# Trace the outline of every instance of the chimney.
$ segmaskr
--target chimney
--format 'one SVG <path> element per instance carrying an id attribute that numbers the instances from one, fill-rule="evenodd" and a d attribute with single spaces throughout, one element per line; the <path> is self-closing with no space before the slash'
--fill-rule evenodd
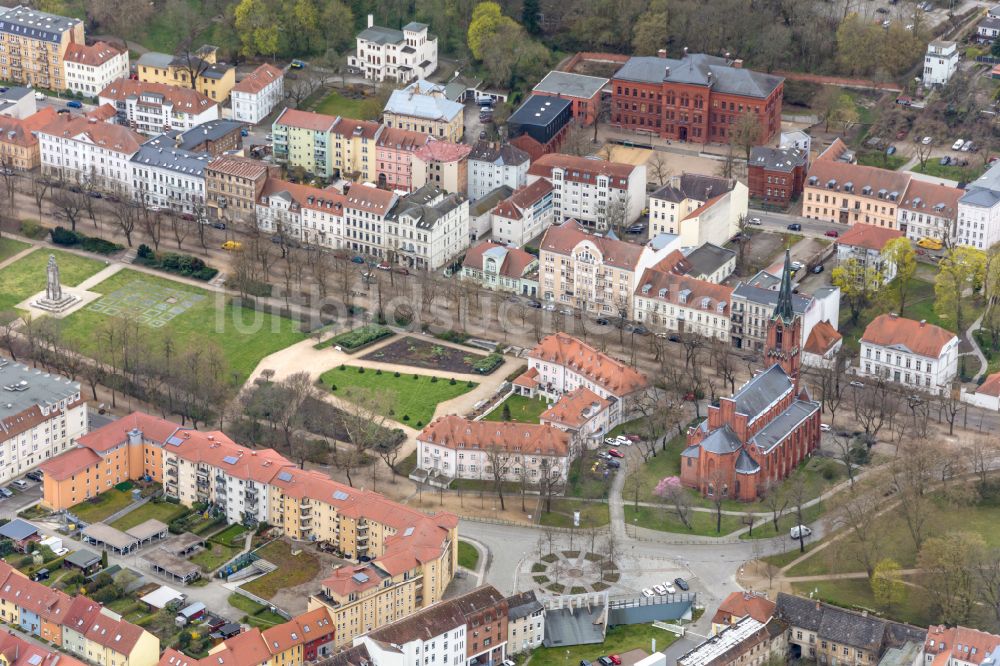
<path id="1" fill-rule="evenodd" d="M 369 28 L 373 27 L 374 23 L 374 21 L 373 14 L 368 14 L 367 17 L 367 27 Z"/>
<path id="2" fill-rule="evenodd" d="M 926 324 L 926 320 L 920 320 L 920 324 L 919 322 L 920 327 L 924 327 Z"/>
<path id="3" fill-rule="evenodd" d="M 741 59 L 734 59 L 732 65 L 733 67 L 738 69 L 742 69 L 743 65 L 743 60 Z"/>
<path id="4" fill-rule="evenodd" d="M 667 53 L 666 49 L 659 49 L 657 52 L 657 56 L 661 58 L 665 58 L 667 57 Z"/>

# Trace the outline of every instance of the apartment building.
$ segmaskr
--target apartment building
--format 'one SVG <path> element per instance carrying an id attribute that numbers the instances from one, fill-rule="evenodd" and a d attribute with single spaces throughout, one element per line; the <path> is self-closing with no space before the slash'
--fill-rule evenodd
<path id="1" fill-rule="evenodd" d="M 538 286 L 538 258 L 520 249 L 508 247 L 490 242 L 484 242 L 471 248 L 466 252 L 460 277 L 475 283 L 481 288 L 493 291 L 502 291 L 536 298 Z"/>
<path id="2" fill-rule="evenodd" d="M 1000 164 L 994 164 L 986 173 L 967 185 L 966 191 L 958 201 L 958 215 L 954 240 L 955 244 L 968 246 L 983 250 L 1000 241 Z"/>
<path id="3" fill-rule="evenodd" d="M 385 246 L 386 218 L 399 200 L 399 195 L 364 184 L 353 185 L 345 194 L 344 211 L 344 233 L 345 247 L 356 253 L 377 257 L 384 257 Z"/>
<path id="4" fill-rule="evenodd" d="M 882 314 L 875 318 L 866 328 L 860 340 L 861 346 L 858 363 L 859 376 L 881 377 L 889 381 L 935 395 L 950 391 L 958 372 L 958 338 L 950 331 L 924 321 L 917 321 L 892 314 Z"/>
<path id="5" fill-rule="evenodd" d="M 767 335 L 768 319 L 777 305 L 780 278 L 762 271 L 746 282 L 741 282 L 733 289 L 731 311 L 732 326 L 731 341 L 734 348 L 752 350 L 758 352 L 763 350 Z M 823 321 L 832 322 L 834 329 L 839 321 L 840 303 L 840 290 L 836 287 L 822 287 L 815 290 L 813 294 L 793 293 L 791 299 L 793 311 L 802 319 L 800 344 L 804 345 L 815 327 Z"/>
<path id="6" fill-rule="evenodd" d="M 431 185 L 450 193 L 465 195 L 468 188 L 468 157 L 472 149 L 470 145 L 432 139 L 412 153 L 412 183 L 415 188 Z"/>
<path id="7" fill-rule="evenodd" d="M 377 176 L 377 141 L 384 127 L 375 122 L 338 117 L 331 131 L 329 143 L 332 147 L 330 159 L 334 175 L 354 181 L 376 182 Z"/>
<path id="8" fill-rule="evenodd" d="M 220 118 L 220 107 L 216 101 L 190 88 L 162 83 L 141 81 L 125 78 L 113 82 L 98 94 L 99 105 L 110 104 L 116 110 L 119 123 L 146 135 L 158 135 L 169 130 L 187 130 L 206 122 Z"/>
<path id="9" fill-rule="evenodd" d="M 3 8 L 0 12 L 0 79 L 20 83 L 33 87 L 60 91 L 67 90 L 67 85 L 63 64 L 65 53 L 71 44 L 85 44 L 84 23 L 77 18 L 67 18 L 19 5 L 11 8 Z"/>
<path id="10" fill-rule="evenodd" d="M 333 175 L 332 161 L 329 149 L 330 133 L 337 122 L 338 117 L 287 108 L 281 112 L 272 125 L 272 135 L 273 155 L 278 161 L 287 163 L 289 167 L 300 167 L 306 171 L 320 177 L 329 177 Z"/>
<path id="11" fill-rule="evenodd" d="M 429 27 L 425 24 L 411 21 L 400 30 L 374 25 L 374 17 L 369 14 L 366 28 L 356 36 L 356 53 L 348 58 L 348 66 L 368 80 L 378 82 L 389 80 L 402 83 L 429 76 L 437 69 L 438 55 L 438 38 L 428 33 Z"/>
<path id="12" fill-rule="evenodd" d="M 468 195 L 471 201 L 479 200 L 499 187 L 506 186 L 513 190 L 526 186 L 527 173 L 531 157 L 525 152 L 508 143 L 500 144 L 480 140 L 472 149 L 468 156 Z"/>
<path id="13" fill-rule="evenodd" d="M 284 72 L 275 66 L 265 63 L 260 66 L 233 86 L 230 92 L 230 99 L 234 120 L 250 124 L 256 124 L 262 121 L 284 97 Z"/>
<path id="14" fill-rule="evenodd" d="M 979 666 L 992 663 L 1000 644 L 1000 636 L 982 631 L 961 626 L 949 627 L 942 625 L 931 625 L 927 630 L 927 636 L 921 647 L 921 654 L 915 662 L 918 664 L 942 666 Z"/>
<path id="15" fill-rule="evenodd" d="M 552 426 L 562 431 L 569 433 L 573 440 L 587 449 L 596 449 L 602 444 L 607 432 L 612 429 L 611 420 L 613 412 L 611 399 L 603 398 L 584 386 L 580 386 L 564 394 L 551 406 L 539 416 L 539 423 Z"/>
<path id="16" fill-rule="evenodd" d="M 103 41 L 99 41 L 91 45 L 80 43 L 73 43 L 68 46 L 63 57 L 63 63 L 66 87 L 72 92 L 92 97 L 96 96 L 114 81 L 129 75 L 129 58 L 127 49 L 122 49 Z"/>
<path id="17" fill-rule="evenodd" d="M 61 654 L 57 651 L 49 650 L 37 644 L 30 642 L 11 632 L 0 633 L 0 654 L 5 656 L 7 666 L 54 666 L 58 663 L 62 666 L 85 666 L 84 662 L 68 655 Z"/>
<path id="18" fill-rule="evenodd" d="M 760 126 L 759 144 L 766 144 L 780 131 L 783 90 L 783 78 L 746 69 L 741 59 L 688 53 L 686 47 L 681 59 L 667 58 L 667 51 L 660 49 L 658 56 L 632 57 L 611 77 L 611 123 L 627 130 L 657 134 L 661 139 L 698 143 L 727 143 L 730 139 L 730 134 L 745 115 L 753 117 Z"/>
<path id="19" fill-rule="evenodd" d="M 426 664 L 441 664 L 447 666 L 474 666 L 478 664 L 498 664 L 504 661 L 507 653 L 508 609 L 506 599 L 492 586 L 484 585 L 472 591 L 449 600 L 354 639 L 355 646 L 366 648 L 372 663 L 381 666 L 422 666 Z"/>
<path id="20" fill-rule="evenodd" d="M 415 152 L 429 142 L 431 138 L 429 134 L 395 128 L 383 127 L 376 140 L 377 182 L 380 188 L 410 192 L 415 189 L 413 178 L 413 156 Z"/>
<path id="21" fill-rule="evenodd" d="M 748 186 L 750 196 L 767 204 L 785 207 L 802 194 L 809 157 L 808 151 L 792 147 L 775 148 L 766 146 L 757 146 L 752 149 L 748 169 Z"/>
<path id="22" fill-rule="evenodd" d="M 924 180 L 912 179 L 898 207 L 898 217 L 899 229 L 905 232 L 906 237 L 916 242 L 924 238 L 930 238 L 949 243 L 956 241 L 956 229 L 959 201 L 965 194 L 965 190 L 941 184 L 930 183 Z"/>
<path id="23" fill-rule="evenodd" d="M 207 153 L 212 158 L 234 151 L 239 151 L 242 147 L 242 141 L 241 130 L 245 128 L 240 122 L 226 119 L 218 119 L 203 123 L 186 130 L 176 130 L 167 133 L 173 137 L 173 148 L 198 153 Z"/>
<path id="24" fill-rule="evenodd" d="M 773 618 L 764 623 L 748 616 L 724 628 L 717 634 L 708 638 L 676 660 L 677 666 L 760 666 L 784 659 L 787 649 L 786 631 L 788 627 L 781 621 Z"/>
<path id="25" fill-rule="evenodd" d="M 655 267 L 644 271 L 634 293 L 632 318 L 656 333 L 693 334 L 727 343 L 730 343 L 731 325 L 732 288 L 705 280 L 679 275 L 669 270 Z"/>
<path id="26" fill-rule="evenodd" d="M 144 629 L 124 620 L 120 616 L 96 602 L 82 595 L 73 597 L 31 580 L 8 564 L 0 562 L 0 620 L 17 627 L 22 633 L 57 646 L 64 654 L 57 663 L 78 663 L 78 659 L 95 666 L 155 666 L 159 658 L 160 639 Z M 16 662 L 5 653 L 5 661 L 11 666 Z M 29 661 L 30 666 L 41 666 L 42 661 Z"/>
<path id="27" fill-rule="evenodd" d="M 83 183 L 110 192 L 126 192 L 132 182 L 130 160 L 139 150 L 144 138 L 130 128 L 101 121 L 94 117 L 59 114 L 55 120 L 41 128 L 37 133 L 40 149 L 41 168 L 44 174 L 69 182 Z"/>
<path id="28" fill-rule="evenodd" d="M 51 107 L 47 107 L 23 119 L 15 117 L 0 116 L 0 163 L 5 168 L 27 171 L 40 167 L 41 163 L 40 145 L 37 134 L 44 127 L 52 123 L 57 117 L 56 110 Z"/>
<path id="29" fill-rule="evenodd" d="M 214 159 L 207 164 L 204 171 L 207 215 L 208 219 L 225 221 L 248 222 L 254 218 L 257 202 L 269 177 L 276 177 L 279 170 L 277 166 L 271 166 L 261 161 L 243 157 L 226 155 Z"/>
<path id="30" fill-rule="evenodd" d="M 741 219 L 747 217 L 749 199 L 747 186 L 735 179 L 725 179 L 707 175 L 685 173 L 670 178 L 669 182 L 650 195 L 648 204 L 649 212 L 649 228 L 651 237 L 661 233 L 679 235 L 681 246 L 694 248 L 710 242 L 721 247 L 739 232 Z"/>
<path id="31" fill-rule="evenodd" d="M 957 70 L 960 57 L 957 42 L 945 40 L 933 40 L 928 45 L 924 60 L 923 83 L 925 87 L 946 84 Z"/>
<path id="32" fill-rule="evenodd" d="M 888 650 L 901 647 L 910 642 L 922 645 L 928 634 L 928 630 L 879 618 L 867 613 L 847 610 L 815 600 L 779 592 L 776 599 L 776 618 L 788 625 L 788 643 L 790 659 L 812 659 L 825 666 L 835 664 L 861 666 L 865 664 L 878 663 Z"/>
<path id="33" fill-rule="evenodd" d="M 554 222 L 553 186 L 551 182 L 545 179 L 538 179 L 530 185 L 513 192 L 511 196 L 498 203 L 491 213 L 492 238 L 496 242 L 510 246 L 521 247 L 534 240 Z"/>
<path id="34" fill-rule="evenodd" d="M 904 173 L 850 163 L 838 159 L 844 145 L 838 140 L 812 163 L 804 188 L 803 205 L 803 215 L 809 218 L 848 225 L 863 223 L 893 229 L 898 229 L 898 208 L 912 178 Z"/>
<path id="35" fill-rule="evenodd" d="M 218 46 L 204 45 L 194 52 L 175 56 L 154 52 L 146 52 L 138 59 L 136 69 L 139 81 L 192 88 L 202 95 L 219 103 L 225 102 L 236 83 L 236 67 L 218 61 Z"/>
<path id="36" fill-rule="evenodd" d="M 385 215 L 383 224 L 385 253 L 393 262 L 412 269 L 425 270 L 437 270 L 451 264 L 469 247 L 469 201 L 461 194 L 450 194 L 433 185 L 425 185 L 412 193 L 399 199 L 395 206 Z"/>
<path id="37" fill-rule="evenodd" d="M 557 400 L 580 387 L 585 387 L 601 398 L 612 402 L 608 418 L 611 428 L 617 425 L 630 415 L 630 402 L 648 387 L 648 381 L 645 375 L 632 367 L 599 351 L 580 340 L 564 333 L 558 333 L 544 337 L 535 348 L 528 352 L 528 370 L 513 381 L 514 392 L 531 397 L 539 395 L 552 400 Z"/>
<path id="38" fill-rule="evenodd" d="M 871 289 L 876 290 L 896 277 L 896 267 L 894 262 L 883 254 L 886 245 L 892 240 L 903 237 L 903 233 L 896 229 L 890 229 L 859 223 L 853 226 L 835 241 L 838 266 L 850 261 L 855 262 L 863 271 L 859 276 L 859 284 L 868 276 L 876 277 L 880 275 L 880 280 L 872 279 Z"/>
<path id="39" fill-rule="evenodd" d="M 134 198 L 143 202 L 153 210 L 168 210 L 183 214 L 193 215 L 201 219 L 206 219 L 207 212 L 205 198 L 205 168 L 212 158 L 208 153 L 187 151 L 172 147 L 177 133 L 172 131 L 150 140 L 141 146 L 131 160 L 130 181 Z"/>
<path id="40" fill-rule="evenodd" d="M 540 291 L 546 301 L 576 308 L 597 316 L 629 316 L 632 311 L 632 300 L 636 285 L 644 270 L 657 264 L 679 246 L 676 237 L 659 236 L 642 245 L 622 241 L 598 234 L 590 233 L 574 219 L 547 228 L 540 245 Z"/>
<path id="41" fill-rule="evenodd" d="M 390 96 L 383 110 L 383 121 L 386 126 L 429 134 L 437 139 L 457 143 L 461 141 L 464 133 L 464 105 L 447 98 L 444 86 L 419 79 L 400 90 L 395 90 Z"/>
<path id="42" fill-rule="evenodd" d="M 0 483 L 5 483 L 66 451 L 77 438 L 83 436 L 89 429 L 86 402 L 82 397 L 79 384 L 61 376 L 42 372 L 0 357 Z"/>
<path id="43" fill-rule="evenodd" d="M 637 219 L 645 208 L 646 167 L 554 153 L 545 155 L 534 161 L 529 168 L 527 179 L 529 185 L 542 177 L 553 185 L 553 203 L 555 220 L 559 222 L 567 218 L 572 218 L 598 231 L 606 231 L 612 227 L 626 226 Z"/>
<path id="44" fill-rule="evenodd" d="M 544 606 L 539 602 L 534 591 L 528 591 L 509 596 L 506 600 L 508 608 L 508 623 L 507 650 L 508 654 L 519 654 L 541 646 L 544 638 L 545 614 Z"/>
<path id="45" fill-rule="evenodd" d="M 256 221 L 260 229 L 267 234 L 276 234 L 308 244 L 333 249 L 343 248 L 344 196 L 334 190 L 293 183 L 275 178 L 268 178 L 258 198 L 256 208 Z"/>
<path id="46" fill-rule="evenodd" d="M 544 479 L 557 479 L 561 483 L 567 481 L 569 466 L 579 451 L 568 433 L 550 425 L 509 422 L 473 421 L 454 414 L 434 419 L 417 436 L 417 468 L 432 476 L 445 479 L 462 479 L 493 480 L 498 475 L 506 481 L 537 485 Z"/>

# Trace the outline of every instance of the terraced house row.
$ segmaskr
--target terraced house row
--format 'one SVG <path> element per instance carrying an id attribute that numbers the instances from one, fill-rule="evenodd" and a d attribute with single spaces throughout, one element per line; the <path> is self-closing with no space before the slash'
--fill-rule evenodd
<path id="1" fill-rule="evenodd" d="M 272 449 L 253 449 L 237 444 L 221 432 L 202 432 L 138 412 L 78 438 L 77 447 L 45 463 L 43 504 L 54 509 L 69 509 L 121 482 L 148 477 L 163 484 L 164 493 L 188 507 L 202 501 L 221 509 L 229 522 L 253 525 L 264 522 L 281 528 L 289 539 L 326 542 L 351 564 L 335 569 L 309 601 L 309 609 L 328 608 L 335 629 L 337 645 L 441 600 L 457 566 L 457 515 L 445 512 L 428 515 L 396 503 L 379 494 L 343 485 L 316 471 L 302 470 Z"/>
<path id="2" fill-rule="evenodd" d="M 44 640 L 66 652 L 90 663 L 102 666 L 154 666 L 160 657 L 160 640 L 148 631 L 123 619 L 117 614 L 85 596 L 71 596 L 31 580 L 7 563 L 0 561 L 0 621 L 17 627 L 24 633 Z"/>

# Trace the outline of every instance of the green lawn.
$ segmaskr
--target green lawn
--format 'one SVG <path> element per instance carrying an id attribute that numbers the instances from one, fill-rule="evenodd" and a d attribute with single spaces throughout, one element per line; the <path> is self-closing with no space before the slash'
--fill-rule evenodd
<path id="1" fill-rule="evenodd" d="M 189 509 L 181 505 L 168 502 L 155 502 L 151 501 L 117 520 L 111 526 L 123 531 L 127 530 L 151 519 L 156 519 L 166 524 L 188 513 Z"/>
<path id="2" fill-rule="evenodd" d="M 937 158 L 930 158 L 922 168 L 918 163 L 913 169 L 914 172 L 930 175 L 936 177 L 948 179 L 960 182 L 969 182 L 977 178 L 983 173 L 984 169 L 979 161 L 975 159 L 970 159 L 970 166 L 966 167 L 962 167 L 949 165 L 945 166 L 940 164 Z"/>
<path id="3" fill-rule="evenodd" d="M 898 154 L 888 155 L 883 151 L 869 151 L 858 154 L 858 164 L 867 166 L 871 166 L 891 170 L 897 170 L 907 162 L 907 158 L 903 157 Z"/>
<path id="4" fill-rule="evenodd" d="M 237 555 L 243 548 L 239 547 L 224 546 L 217 543 L 207 542 L 206 549 L 199 552 L 189 559 L 191 562 L 199 566 L 204 572 L 208 573 L 213 571 L 221 566 Z"/>
<path id="5" fill-rule="evenodd" d="M 789 564 L 802 555 L 797 547 L 786 552 L 762 557 L 762 561 L 766 562 L 779 569 Z M 814 547 L 807 540 L 806 549 L 806 554 Z"/>
<path id="6" fill-rule="evenodd" d="M 775 532 L 774 524 L 769 518 L 765 524 L 756 524 L 752 536 L 745 533 L 740 536 L 741 539 L 757 539 L 770 538 L 781 535 L 788 536 L 790 529 L 798 523 L 798 517 L 794 510 L 785 513 L 778 521 L 778 528 Z M 802 520 L 804 524 L 811 523 L 822 515 L 825 510 L 822 501 L 821 503 L 802 509 Z"/>
<path id="7" fill-rule="evenodd" d="M 339 115 L 347 118 L 363 120 L 374 120 L 366 110 L 366 99 L 353 99 L 345 96 L 336 91 L 332 91 L 315 105 L 313 111 L 335 116 Z"/>
<path id="8" fill-rule="evenodd" d="M 600 464 L 597 472 L 591 471 L 593 463 L 598 460 L 597 455 L 600 451 L 588 451 L 574 460 L 569 469 L 568 482 L 565 492 L 566 496 L 590 499 L 603 499 L 607 498 L 609 486 L 615 475 L 622 471 L 612 471 L 605 480 L 602 470 L 604 465 Z"/>
<path id="9" fill-rule="evenodd" d="M 270 611 L 267 607 L 257 603 L 250 599 L 238 593 L 233 593 L 228 599 L 229 605 L 242 611 L 248 616 L 248 623 L 259 628 L 264 629 L 283 623 L 286 621 L 283 617 Z"/>
<path id="10" fill-rule="evenodd" d="M 935 617 L 930 612 L 930 600 L 923 589 L 912 586 L 906 586 L 906 595 L 901 604 L 897 607 L 884 611 L 876 604 L 868 579 L 849 579 L 845 580 L 820 581 L 804 583 L 792 583 L 793 592 L 806 597 L 811 593 L 822 601 L 850 609 L 876 611 L 887 618 L 920 626 L 927 626 L 934 623 Z"/>
<path id="11" fill-rule="evenodd" d="M 59 250 L 39 249 L 0 270 L 0 310 L 11 310 L 16 304 L 46 289 L 46 268 L 50 254 L 55 255 L 59 267 L 61 283 L 66 286 L 76 286 L 105 267 L 106 263 Z"/>
<path id="12" fill-rule="evenodd" d="M 655 628 L 651 625 L 637 624 L 633 625 L 616 625 L 608 629 L 602 645 L 584 645 L 538 648 L 531 654 L 531 666 L 576 666 L 582 660 L 595 661 L 598 655 L 620 654 L 635 649 L 641 649 L 651 653 L 651 640 L 656 639 L 656 650 L 662 650 L 670 645 L 677 639 L 677 635 L 665 630 Z"/>
<path id="13" fill-rule="evenodd" d="M 248 529 L 244 526 L 239 524 L 234 524 L 211 536 L 210 538 L 221 543 L 234 546 L 242 546 L 245 539 L 243 538 Z"/>
<path id="14" fill-rule="evenodd" d="M 467 542 L 460 540 L 458 544 L 458 565 L 467 569 L 475 570 L 477 566 L 479 557 L 479 551 L 473 546 Z"/>
<path id="15" fill-rule="evenodd" d="M 504 405 L 508 405 L 510 412 L 510 421 L 522 423 L 538 423 L 540 415 L 548 408 L 548 404 L 543 398 L 530 398 L 519 395 L 511 395 L 482 419 L 489 421 L 503 421 L 503 411 Z"/>
<path id="16" fill-rule="evenodd" d="M 716 532 L 716 517 L 714 512 L 691 511 L 689 519 L 692 528 L 686 528 L 672 509 L 666 506 L 662 508 L 640 506 L 637 512 L 633 505 L 626 503 L 624 510 L 625 518 L 627 525 L 637 525 L 644 528 L 686 534 L 715 537 L 724 536 L 745 527 L 741 517 L 726 515 L 722 515 L 721 532 Z"/>
<path id="17" fill-rule="evenodd" d="M 384 371 L 379 375 L 377 370 L 366 369 L 362 372 L 360 366 L 345 366 L 326 371 L 321 377 L 322 383 L 330 389 L 336 388 L 335 397 L 351 401 L 351 389 L 362 389 L 375 395 L 380 402 L 381 412 L 393 419 L 417 428 L 432 420 L 437 404 L 465 394 L 477 385 L 470 386 L 464 381 L 457 381 L 453 385 L 449 379 L 420 375 L 402 372 L 398 378 L 392 372 Z"/>
<path id="18" fill-rule="evenodd" d="M 131 491 L 125 492 L 116 489 L 112 489 L 98 496 L 91 501 L 86 501 L 73 507 L 70 511 L 81 520 L 88 523 L 99 522 L 127 506 L 132 502 Z"/>
<path id="19" fill-rule="evenodd" d="M 580 528 L 600 527 L 610 523 L 609 507 L 606 503 L 598 502 L 585 502 L 569 499 L 558 499 L 552 501 L 552 512 L 541 512 L 539 523 L 544 526 L 572 528 L 574 511 L 581 511 Z"/>
<path id="20" fill-rule="evenodd" d="M 3 237 L 0 240 L 0 262 L 30 247 L 29 244 L 11 238 Z"/>
<path id="21" fill-rule="evenodd" d="M 230 371 L 240 383 L 246 379 L 262 358 L 306 338 L 293 320 L 235 306 L 228 298 L 223 303 L 221 295 L 161 277 L 143 274 L 126 268 L 91 289 L 96 292 L 107 294 L 130 286 L 138 280 L 156 287 L 202 295 L 203 299 L 172 319 L 163 328 L 145 328 L 153 341 L 172 339 L 177 350 L 217 346 L 227 360 Z M 95 351 L 100 344 L 97 333 L 108 316 L 92 310 L 88 306 L 63 320 L 63 331 L 69 339 L 78 341 L 86 350 Z M 44 271 L 41 282 L 44 288 Z"/>
<path id="22" fill-rule="evenodd" d="M 280 541 L 275 541 L 254 552 L 262 558 L 278 566 L 277 569 L 240 587 L 264 599 L 270 599 L 280 590 L 294 587 L 308 582 L 314 579 L 319 573 L 320 568 L 318 558 L 304 550 L 296 556 L 291 556 L 291 549 L 288 543 Z"/>

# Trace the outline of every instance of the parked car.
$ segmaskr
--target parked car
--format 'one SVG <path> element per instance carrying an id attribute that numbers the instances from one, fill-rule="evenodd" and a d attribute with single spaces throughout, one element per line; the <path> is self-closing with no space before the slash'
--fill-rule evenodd
<path id="1" fill-rule="evenodd" d="M 948 156 L 944 156 L 940 158 L 939 163 L 940 165 L 945 166 L 949 165 L 951 162 L 951 158 Z"/>
<path id="2" fill-rule="evenodd" d="M 886 154 L 887 156 L 891 156 L 897 152 L 897 148 L 894 146 L 889 146 L 886 150 Z"/>
<path id="3" fill-rule="evenodd" d="M 824 432 L 828 432 L 832 429 L 831 428 L 829 424 L 821 423 L 820 426 L 820 430 Z"/>
<path id="4" fill-rule="evenodd" d="M 607 656 L 601 656 L 598 660 L 601 666 L 613 666 L 611 659 Z"/>
<path id="5" fill-rule="evenodd" d="M 15 494 L 8 487 L 4 487 L 0 489 L 0 497 L 9 498 Z"/>
<path id="6" fill-rule="evenodd" d="M 607 319 L 603 318 L 599 318 L 595 320 L 595 323 L 601 326 L 605 326 L 609 325 L 609 321 Z"/>
<path id="7" fill-rule="evenodd" d="M 617 443 L 617 439 L 612 437 L 606 437 L 604 441 L 605 444 L 611 446 L 615 446 Z"/>
<path id="8" fill-rule="evenodd" d="M 753 217 L 749 219 L 749 224 L 758 226 L 762 224 L 762 223 L 759 217 Z"/>
<path id="9" fill-rule="evenodd" d="M 951 148 L 953 149 L 951 150 L 960 150 L 963 146 L 965 142 L 963 139 L 959 138 L 954 143 Z"/>
<path id="10" fill-rule="evenodd" d="M 71 100 L 67 102 L 66 106 L 70 108 L 78 108 L 76 109 L 82 108 L 83 104 L 80 101 L 76 100 Z"/>
<path id="11" fill-rule="evenodd" d="M 688 591 L 690 588 L 688 582 L 683 578 L 679 577 L 674 579 L 674 583 L 680 590 L 684 591 Z"/>
<path id="12" fill-rule="evenodd" d="M 633 224 L 627 228 L 627 232 L 633 234 L 637 234 L 646 230 L 646 226 L 642 224 Z"/>
<path id="13" fill-rule="evenodd" d="M 676 335 L 670 335 L 668 338 L 669 341 L 675 343 L 679 343 L 682 341 L 681 340 L 680 336 Z"/>
<path id="14" fill-rule="evenodd" d="M 896 139 L 899 140 L 904 139 L 908 132 L 908 130 L 904 129 L 900 129 L 896 134 Z"/>
<path id="15" fill-rule="evenodd" d="M 242 249 L 242 245 L 240 242 L 232 240 L 228 240 L 221 245 L 221 249 L 229 251 L 237 251 Z"/>
<path id="16" fill-rule="evenodd" d="M 34 97 L 36 101 L 41 101 L 45 99 L 46 97 L 43 93 L 39 92 L 34 92 Z"/>
<path id="17" fill-rule="evenodd" d="M 977 148 L 972 140 L 967 140 L 961 148 L 961 152 L 968 152 L 973 151 Z"/>
<path id="18" fill-rule="evenodd" d="M 921 139 L 921 143 L 924 145 L 930 145 L 933 141 L 932 137 L 928 136 L 926 136 Z"/>
<path id="19" fill-rule="evenodd" d="M 226 228 L 226 224 L 224 222 L 220 221 L 214 221 L 211 226 L 216 229 L 223 230 L 227 229 Z"/>
<path id="20" fill-rule="evenodd" d="M 801 231 L 802 228 L 800 223 L 792 223 L 787 225 L 787 229 L 793 231 Z"/>
<path id="21" fill-rule="evenodd" d="M 661 585 L 654 585 L 654 587 L 653 588 L 657 595 L 661 596 L 665 596 L 667 593 L 667 591 L 665 587 Z"/>
<path id="22" fill-rule="evenodd" d="M 825 232 L 825 236 L 829 237 L 836 238 L 839 236 L 839 232 L 835 230 L 829 230 Z"/>
<path id="23" fill-rule="evenodd" d="M 803 525 L 795 525 L 790 530 L 790 537 L 796 540 L 804 538 L 809 536 L 812 534 L 812 530 L 808 527 Z"/>
<path id="24" fill-rule="evenodd" d="M 622 662 L 621 658 L 618 654 L 609 655 L 612 662 L 615 666 L 621 666 Z"/>
<path id="25" fill-rule="evenodd" d="M 528 306 L 535 309 L 540 309 L 542 308 L 542 304 L 538 301 L 534 300 L 532 300 L 528 302 Z"/>
<path id="26" fill-rule="evenodd" d="M 620 435 L 615 438 L 615 444 L 623 446 L 631 446 L 633 441 L 624 435 Z"/>
<path id="27" fill-rule="evenodd" d="M 34 470 L 27 473 L 25 477 L 40 483 L 43 479 L 43 472 L 40 470 Z"/>
<path id="28" fill-rule="evenodd" d="M 819 265 L 814 266 L 811 272 L 814 274 L 819 274 L 823 272 L 825 267 L 821 264 L 817 264 Z"/>
<path id="29" fill-rule="evenodd" d="M 301 60 L 297 59 L 293 59 L 290 64 L 290 69 L 304 69 L 307 65 L 307 63 Z"/>
<path id="30" fill-rule="evenodd" d="M 666 582 L 665 581 L 664 586 L 668 594 L 672 594 L 670 595 L 676 594 L 677 590 L 670 582 Z"/>
<path id="31" fill-rule="evenodd" d="M 365 262 L 362 256 L 355 256 L 350 260 L 354 263 L 359 264 L 364 264 Z"/>
<path id="32" fill-rule="evenodd" d="M 642 593 L 643 597 L 648 598 L 655 596 L 655 595 L 654 591 L 648 588 L 642 590 Z"/>
<path id="33" fill-rule="evenodd" d="M 408 276 L 409 272 L 407 268 L 403 267 L 397 267 L 395 270 L 396 273 L 401 275 Z"/>
<path id="34" fill-rule="evenodd" d="M 614 469 L 619 469 L 621 465 L 621 463 L 617 460 L 611 459 L 606 462 L 607 467 Z"/>
<path id="35" fill-rule="evenodd" d="M 245 128 L 241 128 L 240 133 L 241 137 L 248 137 L 249 135 L 249 131 Z"/>
<path id="36" fill-rule="evenodd" d="M 384 261 L 379 263 L 376 267 L 377 269 L 385 271 L 390 271 L 391 269 L 391 265 L 387 262 Z"/>
<path id="37" fill-rule="evenodd" d="M 864 388 L 864 384 L 862 382 L 855 380 L 856 381 L 851 381 L 849 385 L 856 388 Z"/>
<path id="38" fill-rule="evenodd" d="M 12 482 L 12 486 L 13 485 L 20 490 L 25 490 L 30 487 L 29 483 L 23 479 L 18 479 Z"/>
<path id="39" fill-rule="evenodd" d="M 797 271 L 801 269 L 804 265 L 802 263 L 796 260 L 791 262 L 791 267 L 793 271 Z"/>
<path id="40" fill-rule="evenodd" d="M 625 456 L 621 452 L 616 449 L 610 449 L 607 453 L 611 456 L 615 458 L 622 458 Z"/>

